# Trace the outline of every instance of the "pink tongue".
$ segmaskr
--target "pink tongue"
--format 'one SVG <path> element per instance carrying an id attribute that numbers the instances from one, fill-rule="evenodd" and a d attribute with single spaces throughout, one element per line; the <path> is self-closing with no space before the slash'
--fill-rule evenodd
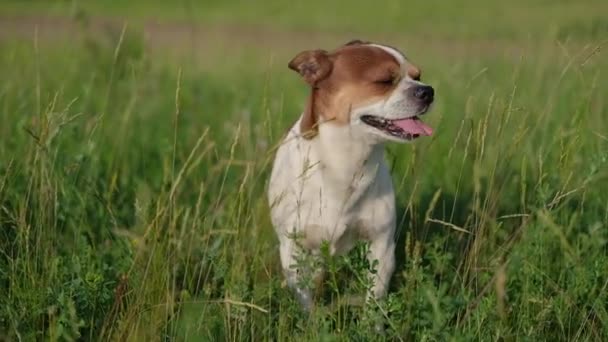
<path id="1" fill-rule="evenodd" d="M 420 135 L 431 136 L 434 130 L 429 126 L 425 124 L 420 120 L 416 117 L 413 118 L 411 118 L 396 120 L 391 121 L 393 124 L 399 127 L 406 132 L 412 134 L 416 134 Z"/>

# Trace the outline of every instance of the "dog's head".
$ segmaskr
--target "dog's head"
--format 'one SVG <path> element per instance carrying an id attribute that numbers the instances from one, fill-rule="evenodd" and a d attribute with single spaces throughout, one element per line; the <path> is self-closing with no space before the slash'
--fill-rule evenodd
<path id="1" fill-rule="evenodd" d="M 420 69 L 414 65 L 399 51 L 392 47 L 355 40 L 331 52 L 320 50 L 312 50 L 299 53 L 289 64 L 289 68 L 297 71 L 310 86 L 312 92 L 301 122 L 301 130 L 305 137 L 312 138 L 317 134 L 319 124 L 347 125 L 377 140 L 410 141 L 420 136 L 432 134 L 433 130 L 418 118 L 429 110 L 434 98 L 434 89 L 430 86 L 422 83 Z"/>

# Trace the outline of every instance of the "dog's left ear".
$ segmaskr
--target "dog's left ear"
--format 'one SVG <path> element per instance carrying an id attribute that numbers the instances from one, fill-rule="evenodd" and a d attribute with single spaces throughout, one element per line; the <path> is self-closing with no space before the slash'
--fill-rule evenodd
<path id="1" fill-rule="evenodd" d="M 298 72 L 311 87 L 311 95 L 310 95 L 300 123 L 300 128 L 302 135 L 305 139 L 311 139 L 317 135 L 318 131 L 318 119 L 315 106 L 316 93 L 318 90 L 318 82 L 326 78 L 331 72 L 333 66 L 326 50 L 311 50 L 302 52 L 295 56 L 288 64 L 289 68 Z"/>
<path id="2" fill-rule="evenodd" d="M 309 85 L 315 87 L 318 82 L 328 76 L 332 68 L 332 64 L 329 58 L 327 51 L 323 50 L 311 50 L 302 52 L 297 55 L 289 62 L 288 67 L 293 70 L 299 73 Z"/>

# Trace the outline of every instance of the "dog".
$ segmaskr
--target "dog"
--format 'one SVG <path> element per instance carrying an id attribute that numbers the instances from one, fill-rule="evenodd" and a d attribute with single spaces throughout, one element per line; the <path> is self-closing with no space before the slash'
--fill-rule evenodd
<path id="1" fill-rule="evenodd" d="M 419 137 L 432 135 L 434 130 L 418 118 L 427 112 L 434 100 L 434 89 L 421 81 L 421 72 L 401 51 L 389 46 L 354 40 L 330 52 L 323 50 L 311 50 L 298 53 L 287 66 L 298 73 L 311 88 L 303 113 L 284 138 L 276 153 L 268 188 L 271 220 L 280 244 L 280 259 L 287 283 L 294 291 L 299 302 L 309 312 L 313 306 L 312 291 L 301 281 L 306 274 L 318 274 L 319 270 L 313 270 L 297 262 L 302 252 L 318 255 L 323 242 L 328 243 L 330 255 L 338 255 L 348 252 L 359 239 L 369 242 L 368 259 L 377 268 L 369 273 L 373 283 L 366 300 L 382 298 L 386 295 L 395 264 L 395 235 L 396 224 L 395 195 L 389 169 L 384 159 L 384 142 L 410 142 Z"/>

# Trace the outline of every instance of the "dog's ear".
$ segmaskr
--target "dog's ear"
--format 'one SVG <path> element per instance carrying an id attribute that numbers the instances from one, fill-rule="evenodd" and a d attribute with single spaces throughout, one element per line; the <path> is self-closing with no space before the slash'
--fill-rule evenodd
<path id="1" fill-rule="evenodd" d="M 309 85 L 315 87 L 318 82 L 328 76 L 332 68 L 332 63 L 329 58 L 327 51 L 323 50 L 311 50 L 302 52 L 297 55 L 289 62 L 288 67 L 293 70 L 299 73 Z"/>
<path id="2" fill-rule="evenodd" d="M 346 43 L 345 46 L 360 45 L 364 44 L 368 44 L 371 42 L 359 40 L 360 39 L 354 39 L 356 40 L 352 40 Z"/>
<path id="3" fill-rule="evenodd" d="M 331 72 L 333 66 L 326 50 L 311 50 L 302 52 L 295 56 L 288 64 L 289 68 L 298 72 L 311 87 L 311 93 L 307 102 L 300 124 L 300 129 L 302 136 L 306 139 L 311 139 L 317 135 L 318 131 L 318 119 L 315 110 L 315 100 L 318 82 L 326 78 Z"/>

